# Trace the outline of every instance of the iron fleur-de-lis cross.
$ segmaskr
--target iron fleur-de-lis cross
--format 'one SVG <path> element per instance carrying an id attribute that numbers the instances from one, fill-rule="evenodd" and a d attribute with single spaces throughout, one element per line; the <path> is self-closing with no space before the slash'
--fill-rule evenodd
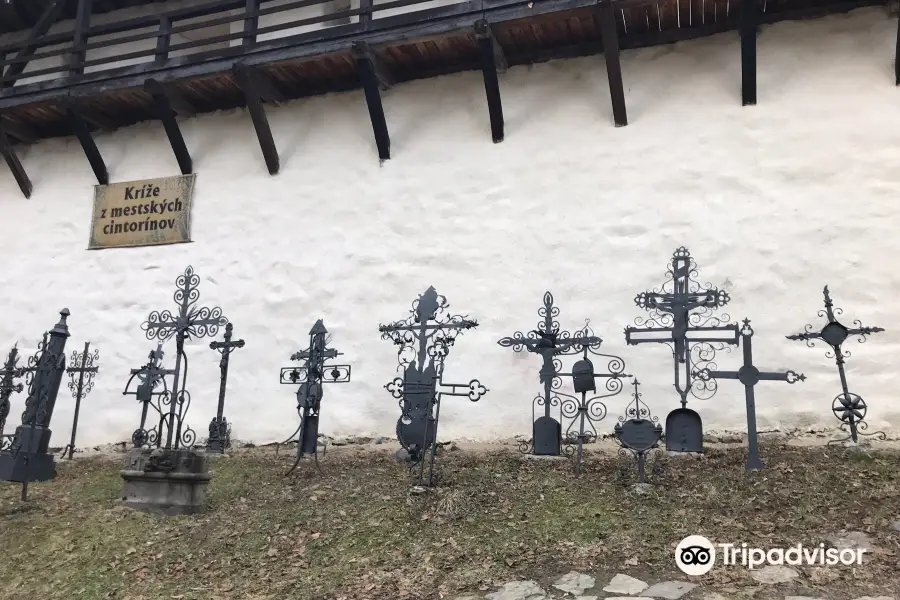
<path id="1" fill-rule="evenodd" d="M 842 309 L 834 307 L 828 286 L 825 286 L 823 292 L 825 309 L 818 312 L 818 316 L 826 318 L 827 322 L 820 331 L 814 331 L 812 325 L 806 325 L 804 333 L 788 335 L 787 339 L 806 342 L 808 347 L 815 347 L 813 340 L 823 340 L 832 350 L 826 353 L 827 358 L 834 358 L 838 369 L 842 392 L 832 401 L 832 411 L 841 423 L 841 429 L 849 428 L 850 437 L 832 441 L 828 444 L 842 442 L 849 439 L 856 444 L 860 435 L 885 439 L 887 434 L 879 431 L 867 434 L 859 432 L 868 428 L 866 420 L 867 405 L 861 396 L 849 391 L 845 369 L 845 358 L 850 357 L 850 352 L 842 349 L 843 342 L 851 336 L 859 336 L 858 343 L 864 343 L 868 335 L 886 331 L 880 327 L 864 327 L 858 319 L 854 321 L 855 328 L 848 328 L 837 320 L 836 315 L 842 314 Z"/>
<path id="2" fill-rule="evenodd" d="M 74 351 L 71 357 L 70 363 L 66 370 L 70 378 L 68 387 L 75 399 L 75 405 L 73 423 L 71 432 L 70 443 L 63 449 L 63 458 L 68 454 L 68 459 L 72 460 L 75 449 L 75 441 L 81 403 L 82 399 L 88 395 L 93 388 L 93 378 L 99 369 L 99 352 L 96 348 L 92 354 L 90 350 L 90 342 L 86 342 L 82 352 Z"/>
<path id="3" fill-rule="evenodd" d="M 232 341 L 233 329 L 233 324 L 229 322 L 225 327 L 224 342 L 210 342 L 210 348 L 217 351 L 221 354 L 220 365 L 220 386 L 216 417 L 211 420 L 209 427 L 209 435 L 207 443 L 207 452 L 222 454 L 230 445 L 230 428 L 223 414 L 225 401 L 226 385 L 230 356 L 235 349 L 244 347 L 246 342 L 242 339 Z"/>
<path id="4" fill-rule="evenodd" d="M 754 388 L 759 381 L 785 381 L 790 384 L 806 380 L 805 375 L 789 370 L 782 372 L 763 372 L 753 365 L 752 354 L 752 337 L 754 332 L 750 324 L 750 320 L 745 318 L 740 330 L 744 364 L 738 371 L 726 371 L 712 370 L 707 368 L 694 372 L 695 376 L 703 380 L 716 379 L 736 379 L 745 386 L 746 412 L 748 432 L 748 459 L 746 465 L 747 470 L 762 469 L 763 465 L 759 455 L 755 407 L 755 395 Z"/>

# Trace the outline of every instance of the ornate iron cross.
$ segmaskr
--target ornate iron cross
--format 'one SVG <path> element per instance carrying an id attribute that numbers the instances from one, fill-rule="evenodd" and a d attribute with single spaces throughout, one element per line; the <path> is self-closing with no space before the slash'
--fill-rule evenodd
<path id="1" fill-rule="evenodd" d="M 15 380 L 21 376 L 20 370 L 18 366 L 18 350 L 16 345 L 10 351 L 5 364 L 0 374 L 2 374 L 2 379 L 0 379 L 0 451 L 6 448 L 13 435 L 4 435 L 5 423 L 11 409 L 11 402 L 10 400 L 12 393 L 21 393 L 24 388 L 23 383 L 16 383 Z"/>
<path id="2" fill-rule="evenodd" d="M 245 343 L 243 339 L 232 341 L 233 324 L 229 322 L 225 327 L 224 342 L 210 342 L 210 348 L 217 351 L 221 354 L 220 365 L 220 387 L 216 417 L 211 420 L 209 427 L 209 435 L 207 443 L 207 453 L 224 453 L 225 449 L 230 447 L 230 427 L 223 415 L 225 399 L 227 377 L 230 355 L 235 349 L 244 347 Z"/>
<path id="3" fill-rule="evenodd" d="M 631 454 L 636 457 L 638 468 L 638 483 L 646 483 L 646 456 L 649 451 L 658 451 L 658 445 L 663 433 L 662 427 L 658 422 L 658 418 L 652 415 L 646 403 L 641 400 L 642 395 L 639 391 L 639 380 L 633 379 L 633 402 L 628 406 L 625 416 L 620 416 L 614 430 L 615 437 L 621 447 L 620 454 Z"/>
<path id="4" fill-rule="evenodd" d="M 823 290 L 825 309 L 818 312 L 818 316 L 826 318 L 827 322 L 821 330 L 813 331 L 813 325 L 806 325 L 804 333 L 785 336 L 791 340 L 804 340 L 808 347 L 815 347 L 813 340 L 821 339 L 832 348 L 826 352 L 826 357 L 835 359 L 841 383 L 842 392 L 832 401 L 832 411 L 841 422 L 840 429 L 845 432 L 849 429 L 850 435 L 846 438 L 829 442 L 829 444 L 843 442 L 849 440 L 857 444 L 859 435 L 886 439 L 886 434 L 880 431 L 867 434 L 859 432 L 868 429 L 868 424 L 865 420 L 868 405 L 860 396 L 849 391 L 843 359 L 851 357 L 851 352 L 842 349 L 843 342 L 852 335 L 858 335 L 858 343 L 864 343 L 868 335 L 886 331 L 880 327 L 864 327 L 859 320 L 854 320 L 854 328 L 848 328 L 837 320 L 836 315 L 842 314 L 842 309 L 834 307 L 827 285 Z"/>
<path id="5" fill-rule="evenodd" d="M 737 371 L 716 371 L 706 368 L 695 372 L 694 375 L 705 381 L 713 378 L 718 379 L 736 379 L 745 386 L 746 410 L 748 433 L 748 460 L 746 466 L 747 470 L 762 469 L 763 465 L 758 452 L 758 438 L 756 422 L 754 386 L 760 381 L 785 381 L 790 384 L 806 380 L 805 375 L 789 370 L 782 372 L 762 372 L 752 364 L 752 337 L 754 332 L 750 324 L 750 320 L 745 318 L 740 332 L 743 349 L 744 365 Z"/>
<path id="6" fill-rule="evenodd" d="M 562 446 L 562 416 L 560 398 L 556 391 L 562 384 L 561 373 L 562 363 L 558 356 L 579 354 L 585 345 L 598 349 L 602 340 L 598 337 L 585 335 L 584 331 L 578 332 L 574 337 L 570 332 L 560 329 L 560 325 L 556 318 L 561 312 L 555 305 L 552 293 L 548 291 L 543 295 L 543 305 L 538 311 L 538 315 L 543 318 L 537 325 L 537 329 L 524 334 L 518 330 L 510 337 L 505 337 L 497 342 L 502 347 L 512 347 L 515 352 L 527 351 L 537 355 L 543 360 L 539 375 L 539 381 L 543 386 L 543 394 L 535 397 L 532 402 L 533 432 L 531 440 L 523 443 L 520 448 L 523 452 L 547 456 L 560 456 Z M 561 410 L 559 421 L 551 415 L 551 407 L 557 407 Z M 543 406 L 543 416 L 537 418 L 536 411 Z"/>
<path id="7" fill-rule="evenodd" d="M 142 407 L 140 426 L 132 433 L 132 442 L 135 449 L 146 445 L 159 447 L 161 443 L 161 435 L 166 409 L 172 400 L 165 377 L 175 374 L 175 369 L 163 369 L 160 364 L 164 355 L 162 348 L 162 343 L 158 343 L 156 350 L 150 351 L 147 364 L 137 369 L 131 369 L 131 374 L 122 395 L 134 395 Z M 152 406 L 159 415 L 159 423 L 149 430 L 145 429 L 148 409 Z M 138 385 L 134 391 L 130 391 L 131 383 L 137 379 Z"/>
<path id="8" fill-rule="evenodd" d="M 378 326 L 383 339 L 390 340 L 398 346 L 399 368 L 405 374 L 384 386 L 400 403 L 402 414 L 397 424 L 397 437 L 402 447 L 408 454 L 411 467 L 419 466 L 419 487 L 434 485 L 433 469 L 437 443 L 437 431 L 441 399 L 443 395 L 466 397 L 475 403 L 488 391 L 476 378 L 466 384 L 443 383 L 444 362 L 457 336 L 463 331 L 478 327 L 477 322 L 460 315 L 447 314 L 448 303 L 445 297 L 438 295 L 434 287 L 429 287 L 414 303 L 409 315 L 405 320 Z M 427 483 L 424 478 L 425 457 L 429 455 L 429 471 Z"/>
<path id="9" fill-rule="evenodd" d="M 89 352 L 90 342 L 86 342 L 82 353 L 74 351 L 71 356 L 70 363 L 67 369 L 70 379 L 68 387 L 76 401 L 70 443 L 63 449 L 63 458 L 68 452 L 68 458 L 72 460 L 75 449 L 75 441 L 81 401 L 93 389 L 93 378 L 99 369 L 99 352 L 96 348 L 93 353 Z"/>
<path id="10" fill-rule="evenodd" d="M 318 470 L 318 441 L 321 436 L 318 432 L 319 416 L 323 394 L 322 383 L 345 383 L 350 381 L 351 373 L 351 365 L 326 365 L 327 361 L 343 354 L 335 349 L 326 347 L 331 337 L 320 318 L 309 331 L 310 341 L 308 349 L 291 354 L 290 360 L 303 362 L 303 366 L 282 368 L 280 378 L 282 384 L 299 385 L 296 395 L 297 399 L 297 409 L 301 419 L 300 425 L 282 444 L 289 442 L 299 433 L 297 440 L 297 456 L 296 460 L 286 475 L 290 475 L 297 467 L 305 454 L 311 454 Z"/>
<path id="11" fill-rule="evenodd" d="M 175 316 L 168 310 L 151 312 L 147 320 L 141 325 L 148 339 L 164 342 L 174 337 L 176 341 L 176 360 L 168 414 L 163 419 L 167 431 L 165 449 L 176 449 L 180 446 L 191 447 L 196 438 L 196 434 L 190 427 L 185 425 L 184 420 L 190 405 L 190 394 L 186 389 L 186 370 L 182 373 L 182 363 L 185 358 L 184 343 L 187 339 L 217 336 L 220 327 L 224 327 L 228 322 L 219 307 L 210 308 L 196 306 L 199 296 L 198 286 L 201 280 L 190 265 L 176 280 L 177 288 L 173 298 L 178 306 L 178 312 Z"/>

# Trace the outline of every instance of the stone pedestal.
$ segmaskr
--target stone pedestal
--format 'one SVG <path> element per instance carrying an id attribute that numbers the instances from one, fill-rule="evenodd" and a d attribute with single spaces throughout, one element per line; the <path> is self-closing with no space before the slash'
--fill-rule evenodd
<path id="1" fill-rule="evenodd" d="M 205 454 L 193 450 L 133 449 L 128 456 L 126 468 L 120 472 L 124 482 L 122 498 L 125 505 L 139 510 L 170 515 L 194 514 L 203 510 L 206 497 L 206 489 L 211 477 L 206 468 Z"/>

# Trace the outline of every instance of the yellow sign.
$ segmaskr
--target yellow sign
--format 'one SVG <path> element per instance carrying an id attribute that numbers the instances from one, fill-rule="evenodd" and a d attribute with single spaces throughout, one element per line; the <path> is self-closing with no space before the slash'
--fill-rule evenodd
<path id="1" fill-rule="evenodd" d="M 191 203 L 196 174 L 95 186 L 95 191 L 89 249 L 143 246 L 190 242 L 191 224 Z"/>

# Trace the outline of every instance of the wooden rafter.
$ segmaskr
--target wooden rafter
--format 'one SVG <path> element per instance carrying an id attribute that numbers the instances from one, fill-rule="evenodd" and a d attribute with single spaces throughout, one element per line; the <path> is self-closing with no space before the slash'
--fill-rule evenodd
<path id="1" fill-rule="evenodd" d="M 392 82 L 388 73 L 367 42 L 355 42 L 352 47 L 352 52 L 363 87 L 370 116 L 379 157 L 382 161 L 390 159 L 390 139 L 383 108 L 380 90 L 389 88 Z"/>
<path id="2" fill-rule="evenodd" d="M 604 56 L 605 60 L 615 125 L 619 127 L 628 125 L 621 68 L 617 28 L 615 18 L 615 13 L 611 0 L 605 0 L 600 6 L 600 16 L 601 32 Z"/>
<path id="3" fill-rule="evenodd" d="M 10 169 L 21 191 L 26 198 L 30 198 L 33 190 L 33 185 L 8 139 L 4 126 L 0 123 L 0 152 Z"/>
<path id="4" fill-rule="evenodd" d="M 741 0 L 740 15 L 741 65 L 742 81 L 742 106 L 755 105 L 757 101 L 757 69 L 756 60 L 757 52 L 758 8 L 755 0 Z"/>
<path id="5" fill-rule="evenodd" d="M 165 86 L 156 80 L 148 79 L 145 83 L 145 88 L 151 95 L 153 99 L 158 118 L 162 123 L 182 174 L 189 174 L 193 172 L 193 162 L 175 117 L 176 113 L 183 116 L 194 116 L 197 112 L 183 97 L 170 87 Z"/>
<path id="6" fill-rule="evenodd" d="M 263 99 L 281 101 L 283 98 L 265 74 L 238 63 L 233 70 L 235 79 L 242 91 L 254 126 L 269 173 L 273 176 L 279 172 L 280 164 L 279 156 L 263 105 Z"/>
<path id="7" fill-rule="evenodd" d="M 504 122 L 498 74 L 507 71 L 507 62 L 501 46 L 495 38 L 488 22 L 483 19 L 475 23 L 474 31 L 478 41 L 481 67 L 483 76 L 490 120 L 493 143 L 503 142 L 504 137 Z"/>

